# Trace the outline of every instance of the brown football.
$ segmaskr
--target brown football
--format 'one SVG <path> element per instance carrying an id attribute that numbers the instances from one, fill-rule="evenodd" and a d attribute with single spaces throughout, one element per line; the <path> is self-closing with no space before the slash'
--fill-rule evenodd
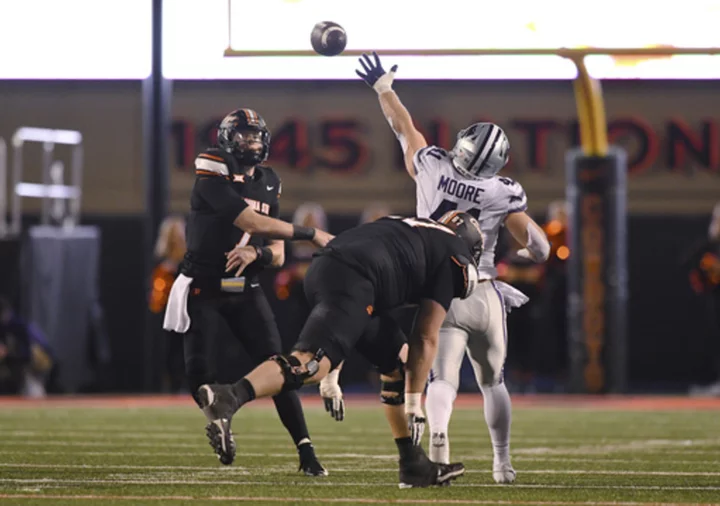
<path id="1" fill-rule="evenodd" d="M 313 29 L 311 35 L 311 43 L 315 52 L 325 56 L 332 56 L 339 55 L 345 49 L 347 42 L 347 36 L 343 27 L 334 22 L 324 21 L 316 24 Z"/>

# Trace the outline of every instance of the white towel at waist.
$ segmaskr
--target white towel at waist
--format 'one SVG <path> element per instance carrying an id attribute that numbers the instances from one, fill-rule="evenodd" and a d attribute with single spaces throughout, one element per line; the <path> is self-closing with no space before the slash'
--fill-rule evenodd
<path id="1" fill-rule="evenodd" d="M 498 290 L 502 295 L 507 313 L 510 313 L 512 309 L 520 307 L 529 301 L 529 297 L 521 291 L 510 285 L 502 281 L 495 280 L 494 283 Z"/>
<path id="2" fill-rule="evenodd" d="M 180 273 L 174 282 L 170 292 L 164 319 L 163 326 L 165 330 L 181 333 L 187 332 L 190 327 L 191 321 L 187 309 L 187 302 L 190 289 L 193 278 L 188 277 Z"/>

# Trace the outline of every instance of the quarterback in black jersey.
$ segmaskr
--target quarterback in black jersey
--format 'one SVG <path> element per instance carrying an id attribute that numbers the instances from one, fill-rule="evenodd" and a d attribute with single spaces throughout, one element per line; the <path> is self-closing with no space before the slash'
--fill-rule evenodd
<path id="1" fill-rule="evenodd" d="M 477 220 L 469 214 L 452 211 L 436 222 L 428 219 L 388 217 L 343 232 L 317 253 L 310 266 L 305 279 L 305 294 L 312 309 L 291 354 L 274 356 L 233 385 L 210 384 L 201 386 L 199 393 L 201 404 L 222 430 L 218 445 L 228 445 L 230 440 L 232 415 L 243 405 L 251 400 L 297 389 L 304 384 L 318 382 L 334 369 L 355 349 L 365 356 L 381 373 L 381 400 L 400 454 L 400 486 L 404 488 L 440 485 L 464 473 L 463 464 L 438 464 L 430 461 L 420 445 L 425 420 L 420 400 L 436 350 L 439 330 L 453 298 L 467 298 L 478 283 L 477 263 L 482 250 L 483 237 Z M 389 311 L 408 304 L 419 305 L 416 323 L 410 337 L 406 365 L 398 360 L 400 349 L 406 341 L 401 332 L 388 316 Z"/>
<path id="2" fill-rule="evenodd" d="M 257 278 L 258 273 L 267 266 L 281 266 L 284 262 L 284 239 L 311 240 L 320 247 L 325 246 L 332 236 L 324 231 L 292 225 L 278 219 L 281 181 L 273 169 L 262 164 L 268 157 L 270 134 L 263 118 L 251 109 L 238 109 L 225 117 L 219 126 L 217 146 L 207 150 L 196 157 L 196 179 L 191 196 L 191 208 L 187 224 L 187 251 L 170 294 L 164 327 L 184 334 L 185 369 L 192 395 L 199 404 L 198 389 L 201 385 L 215 381 L 214 367 L 209 363 L 210 351 L 215 341 L 217 325 L 223 320 L 256 364 L 282 353 L 281 339 L 274 316 Z M 307 475 L 319 476 L 328 474 L 316 457 L 310 440 L 299 397 L 295 391 L 284 391 L 274 396 L 273 400 L 281 420 L 292 437 L 300 455 L 300 469 Z M 222 464 L 231 465 L 235 455 L 235 443 L 230 439 L 224 448 L 214 447 Z M 208 412 L 204 410 L 209 422 L 206 430 L 211 442 L 220 430 L 214 423 Z"/>

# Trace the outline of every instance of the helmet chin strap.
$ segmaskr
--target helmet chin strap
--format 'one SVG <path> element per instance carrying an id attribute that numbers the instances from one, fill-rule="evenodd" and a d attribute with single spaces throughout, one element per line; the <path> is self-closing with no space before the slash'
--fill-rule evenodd
<path id="1" fill-rule="evenodd" d="M 254 156 L 252 161 L 245 160 L 243 155 L 239 153 L 235 153 L 233 154 L 241 171 L 242 174 L 246 174 L 251 171 L 253 171 L 256 166 L 263 162 L 259 159 L 261 158 L 261 152 L 254 152 L 255 156 Z"/>

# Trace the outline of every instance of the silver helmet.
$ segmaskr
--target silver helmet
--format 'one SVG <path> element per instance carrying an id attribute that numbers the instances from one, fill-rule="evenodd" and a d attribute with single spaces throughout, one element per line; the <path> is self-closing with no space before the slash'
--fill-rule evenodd
<path id="1" fill-rule="evenodd" d="M 505 133 L 497 124 L 480 122 L 473 124 L 458 133 L 456 144 L 450 152 L 451 159 L 456 170 L 467 177 L 476 179 L 493 177 L 508 163 L 510 145 Z"/>

